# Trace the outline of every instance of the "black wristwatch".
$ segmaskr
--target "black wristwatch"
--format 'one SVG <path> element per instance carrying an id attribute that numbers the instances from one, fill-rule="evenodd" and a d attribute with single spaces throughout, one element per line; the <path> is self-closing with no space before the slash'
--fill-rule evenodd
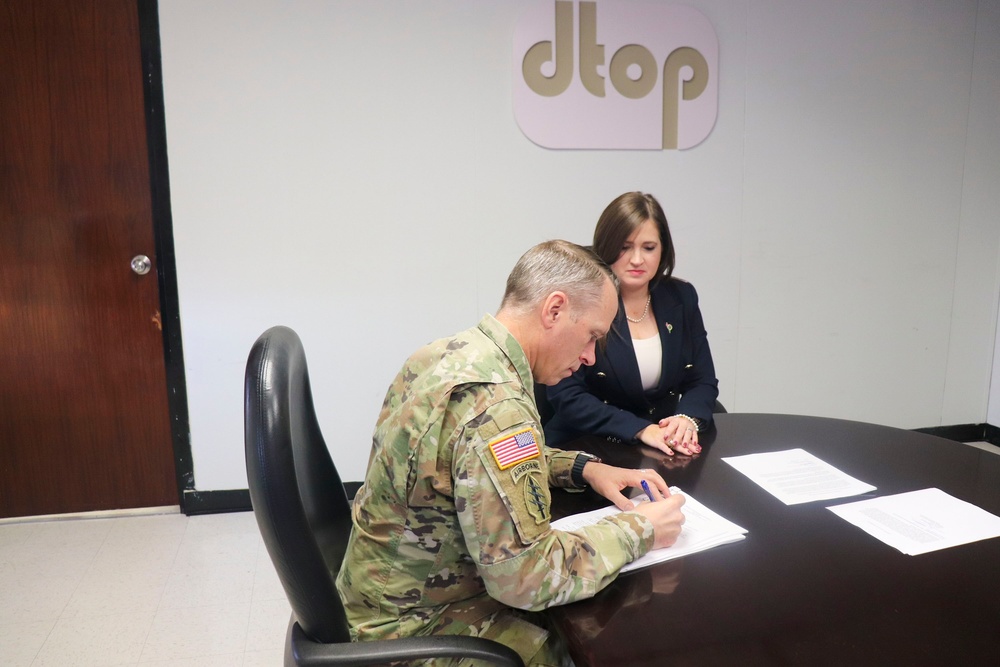
<path id="1" fill-rule="evenodd" d="M 571 482 L 578 487 L 584 487 L 588 485 L 583 476 L 583 470 L 585 465 L 589 462 L 601 462 L 600 458 L 585 452 L 579 452 L 573 464 L 571 471 Z"/>

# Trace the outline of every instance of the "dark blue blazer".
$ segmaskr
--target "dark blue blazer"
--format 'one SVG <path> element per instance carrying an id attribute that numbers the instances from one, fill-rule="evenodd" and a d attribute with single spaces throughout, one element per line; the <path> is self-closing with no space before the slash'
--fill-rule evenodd
<path id="1" fill-rule="evenodd" d="M 626 442 L 633 442 L 636 434 L 650 424 L 675 414 L 682 413 L 699 419 L 707 425 L 712 423 L 712 413 L 718 394 L 718 383 L 695 289 L 690 283 L 671 278 L 662 278 L 652 289 L 651 309 L 656 318 L 663 352 L 661 378 L 658 386 L 649 392 L 644 392 L 623 305 L 619 299 L 619 309 L 603 349 L 598 345 L 595 365 L 581 367 L 574 375 L 547 389 L 546 394 L 553 414 L 544 425 L 546 444 L 557 446 L 581 434 L 594 434 L 617 437 Z"/>

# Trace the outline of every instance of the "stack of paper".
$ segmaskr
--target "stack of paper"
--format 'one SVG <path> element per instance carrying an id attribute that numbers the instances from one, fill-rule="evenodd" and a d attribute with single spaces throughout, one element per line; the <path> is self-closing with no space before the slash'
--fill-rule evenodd
<path id="1" fill-rule="evenodd" d="M 1000 536 L 1000 518 L 937 489 L 933 488 L 827 507 L 838 516 L 905 554 L 916 555 Z M 722 459 L 787 505 L 852 496 L 874 491 L 876 487 L 851 477 L 802 449 L 789 450 L 728 457 Z"/>
<path id="2" fill-rule="evenodd" d="M 653 550 L 622 568 L 621 572 L 627 572 L 661 562 L 681 557 L 717 546 L 745 539 L 747 530 L 722 517 L 676 487 L 671 487 L 671 492 L 685 494 L 686 501 L 682 509 L 685 519 L 680 535 L 675 544 L 667 548 Z M 596 523 L 602 519 L 620 512 L 614 505 L 608 507 L 563 518 L 552 523 L 552 528 L 564 531 L 572 531 Z M 633 502 L 642 502 L 645 497 L 633 498 Z"/>
<path id="3" fill-rule="evenodd" d="M 852 496 L 876 490 L 874 486 L 853 478 L 802 449 L 788 450 L 721 458 L 787 505 Z"/>
<path id="4" fill-rule="evenodd" d="M 838 505 L 827 508 L 845 520 L 907 555 L 918 555 L 942 549 L 1000 536 L 1000 518 L 976 506 L 956 498 L 935 487 L 873 499 Z"/>

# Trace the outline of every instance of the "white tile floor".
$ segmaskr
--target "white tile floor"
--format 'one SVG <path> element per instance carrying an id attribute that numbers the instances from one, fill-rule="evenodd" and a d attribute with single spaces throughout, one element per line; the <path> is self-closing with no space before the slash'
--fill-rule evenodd
<path id="1" fill-rule="evenodd" d="M 189 517 L 178 514 L 0 524 L 0 666 L 75 666 L 137 665 L 234 667 L 282 665 L 282 649 L 290 608 L 262 542 L 252 512 Z"/>
<path id="2" fill-rule="evenodd" d="M 161 515 L 7 523 L 0 523 L 0 667 L 151 665 L 178 667 L 281 666 L 284 638 L 290 609 L 259 534 L 252 512 L 189 517 L 176 513 Z M 1000 454 L 1000 448 L 986 443 L 968 444 Z"/>

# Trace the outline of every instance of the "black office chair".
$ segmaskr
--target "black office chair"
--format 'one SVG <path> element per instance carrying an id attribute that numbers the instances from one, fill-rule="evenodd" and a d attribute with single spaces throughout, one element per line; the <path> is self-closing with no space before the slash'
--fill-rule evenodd
<path id="1" fill-rule="evenodd" d="M 296 665 L 371 665 L 399 661 L 441 658 L 472 658 L 510 667 L 524 667 L 520 657 L 511 648 L 484 638 L 457 636 L 431 636 L 351 643 L 346 615 L 335 586 L 351 527 L 351 512 L 348 497 L 324 441 L 315 415 L 303 346 L 297 334 L 287 327 L 273 327 L 260 335 L 249 355 L 245 379 L 245 450 L 249 486 L 253 509 L 264 541 L 293 610 L 286 639 L 285 667 Z"/>

